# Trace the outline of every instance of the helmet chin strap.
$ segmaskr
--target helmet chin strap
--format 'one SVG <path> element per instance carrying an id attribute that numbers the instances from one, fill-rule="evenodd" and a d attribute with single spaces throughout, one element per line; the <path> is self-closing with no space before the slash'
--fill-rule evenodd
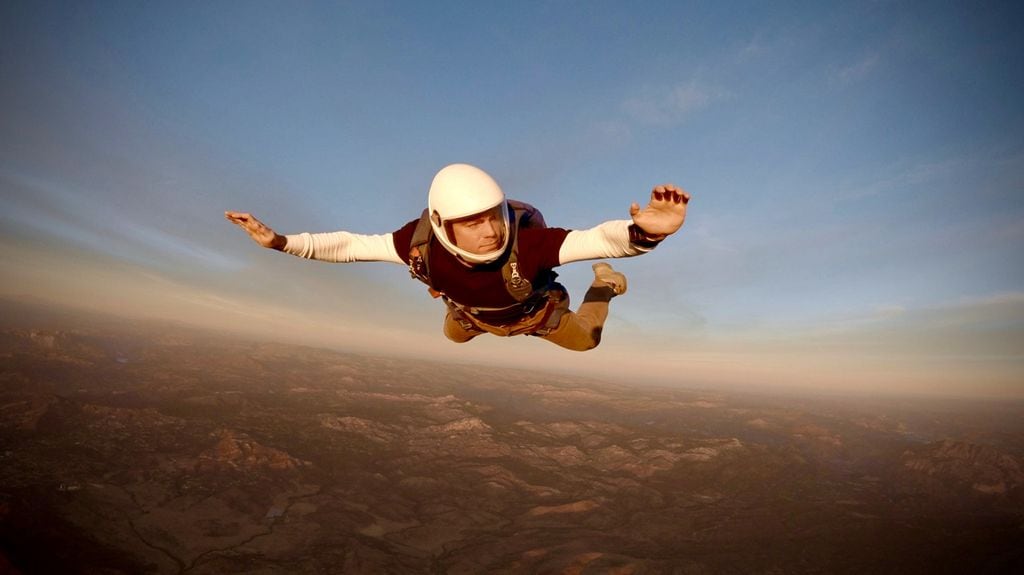
<path id="1" fill-rule="evenodd" d="M 500 259 L 509 248 L 509 245 L 503 237 L 502 243 L 504 247 L 499 250 L 485 254 L 474 254 L 482 257 L 486 257 L 488 261 L 473 263 L 475 262 L 467 261 L 461 254 L 455 253 L 453 254 L 460 263 L 471 268 L 480 265 L 486 265 Z"/>
<path id="2" fill-rule="evenodd" d="M 469 267 L 489 264 L 501 258 L 508 249 L 508 244 L 503 239 L 503 244 L 502 248 L 485 254 L 477 254 L 455 247 L 457 251 L 449 250 L 460 262 Z M 473 259 L 478 259 L 481 261 L 473 261 Z"/>

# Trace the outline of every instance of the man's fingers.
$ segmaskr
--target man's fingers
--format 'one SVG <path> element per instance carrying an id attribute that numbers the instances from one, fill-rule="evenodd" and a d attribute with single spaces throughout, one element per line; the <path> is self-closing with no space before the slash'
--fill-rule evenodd
<path id="1" fill-rule="evenodd" d="M 652 201 L 662 201 L 678 203 L 682 200 L 679 199 L 680 190 L 676 186 L 669 184 L 656 186 L 652 191 Z"/>
<path id="2" fill-rule="evenodd" d="M 250 215 L 246 213 L 230 212 L 225 212 L 225 217 L 230 221 L 237 224 L 242 224 L 250 219 Z"/>
<path id="3" fill-rule="evenodd" d="M 687 204 L 690 199 L 690 195 L 686 192 L 674 185 L 670 184 L 656 186 L 652 191 L 652 202 L 659 202 L 663 201 L 678 204 Z"/>
<path id="4" fill-rule="evenodd" d="M 247 230 L 258 230 L 264 225 L 249 213 L 225 212 L 225 217 L 230 221 L 242 227 Z"/>

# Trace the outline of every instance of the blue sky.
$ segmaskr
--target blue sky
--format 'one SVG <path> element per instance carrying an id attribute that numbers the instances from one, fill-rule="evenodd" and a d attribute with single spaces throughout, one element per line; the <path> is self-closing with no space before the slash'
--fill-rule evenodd
<path id="1" fill-rule="evenodd" d="M 408 353 L 473 362 L 510 363 L 690 385 L 788 385 L 829 389 L 1024 396 L 1024 95 L 1024 9 L 1015 3 L 863 2 L 839 3 L 528 2 L 516 3 L 6 2 L 0 8 L 0 177 L 3 295 L 31 294 L 66 303 L 375 353 Z M 443 309 L 397 265 L 327 265 L 260 250 L 221 218 L 225 209 L 251 211 L 281 232 L 320 231 L 389 232 L 420 213 L 432 174 L 452 162 L 472 162 L 493 174 L 509 195 L 539 205 L 550 224 L 579 229 L 621 217 L 657 183 L 676 182 L 694 195 L 685 229 L 650 255 L 617 263 L 630 277 L 630 293 L 615 301 L 602 347 L 580 356 L 531 338 L 451 344 L 439 332 Z M 559 270 L 577 302 L 590 278 L 588 264 Z"/>

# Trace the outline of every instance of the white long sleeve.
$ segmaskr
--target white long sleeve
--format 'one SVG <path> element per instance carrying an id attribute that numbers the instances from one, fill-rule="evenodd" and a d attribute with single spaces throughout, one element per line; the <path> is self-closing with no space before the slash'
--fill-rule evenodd
<path id="1" fill-rule="evenodd" d="M 346 263 L 360 261 L 379 261 L 390 262 L 405 265 L 394 246 L 393 234 L 368 235 L 358 234 L 342 231 L 323 233 L 305 233 L 286 235 L 287 242 L 283 249 L 284 252 L 303 258 L 338 263 Z"/>
<path id="2" fill-rule="evenodd" d="M 325 233 L 305 233 L 286 235 L 287 242 L 282 251 L 302 258 L 339 263 L 363 261 L 382 261 L 406 265 L 394 247 L 393 234 L 367 235 L 338 231 Z M 586 230 L 573 230 L 568 233 L 559 250 L 559 264 L 565 264 L 577 261 L 597 259 L 631 257 L 645 253 L 654 249 L 640 247 L 630 243 L 628 228 L 632 222 L 628 220 L 611 220 Z"/>
<path id="3" fill-rule="evenodd" d="M 566 237 L 559 251 L 559 261 L 561 265 L 576 261 L 596 259 L 630 257 L 649 252 L 652 248 L 645 248 L 634 245 L 629 240 L 629 226 L 632 220 L 614 220 L 605 222 L 587 230 L 572 230 Z"/>

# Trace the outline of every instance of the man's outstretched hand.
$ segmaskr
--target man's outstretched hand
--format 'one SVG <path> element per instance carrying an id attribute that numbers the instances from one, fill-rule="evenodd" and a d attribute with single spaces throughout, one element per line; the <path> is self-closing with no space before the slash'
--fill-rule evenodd
<path id="1" fill-rule="evenodd" d="M 242 228 L 255 242 L 264 247 L 279 250 L 283 250 L 287 239 L 283 236 L 278 234 L 272 229 L 264 224 L 255 217 L 248 213 L 226 211 L 225 214 L 226 219 Z"/>
<path id="2" fill-rule="evenodd" d="M 630 208 L 630 214 L 634 223 L 652 239 L 662 239 L 675 232 L 682 227 L 685 220 L 687 205 L 691 195 L 672 184 L 658 185 L 652 190 L 651 199 L 648 205 L 642 209 L 634 202 Z"/>

